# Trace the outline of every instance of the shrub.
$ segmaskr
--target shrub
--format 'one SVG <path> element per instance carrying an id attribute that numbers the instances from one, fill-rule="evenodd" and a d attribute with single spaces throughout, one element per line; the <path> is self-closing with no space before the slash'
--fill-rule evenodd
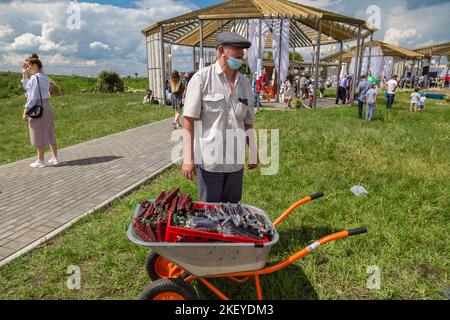
<path id="1" fill-rule="evenodd" d="M 298 109 L 302 108 L 304 104 L 304 101 L 301 99 L 294 99 L 293 102 L 294 106 Z"/>
<path id="2" fill-rule="evenodd" d="M 104 70 L 98 75 L 98 78 L 96 86 L 96 92 L 103 92 L 108 93 L 123 92 L 124 90 L 124 84 L 118 73 L 112 71 L 108 71 Z"/>

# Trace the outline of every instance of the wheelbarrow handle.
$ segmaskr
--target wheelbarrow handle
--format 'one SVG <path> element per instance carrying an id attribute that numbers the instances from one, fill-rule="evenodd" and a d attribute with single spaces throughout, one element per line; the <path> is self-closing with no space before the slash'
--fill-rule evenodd
<path id="1" fill-rule="evenodd" d="M 367 233 L 367 228 L 365 227 L 361 227 L 359 228 L 347 230 L 349 236 L 351 236 Z"/>
<path id="2" fill-rule="evenodd" d="M 319 247 L 330 242 L 340 239 L 346 238 L 350 236 L 362 234 L 367 232 L 367 227 L 360 227 L 360 228 L 341 231 L 326 236 L 303 248 L 296 252 L 292 255 L 284 260 L 274 265 L 271 265 L 259 270 L 255 271 L 239 272 L 221 275 L 216 275 L 211 277 L 221 277 L 225 276 L 240 277 L 248 276 L 261 275 L 272 273 L 277 271 L 285 267 L 313 251 L 318 250 Z"/>
<path id="3" fill-rule="evenodd" d="M 317 193 L 316 193 L 310 196 L 311 198 L 311 200 L 315 200 L 324 196 L 324 193 L 323 192 L 319 192 Z"/>
<path id="4" fill-rule="evenodd" d="M 319 192 L 299 200 L 297 202 L 293 204 L 282 214 L 274 221 L 273 225 L 276 226 L 280 223 L 294 210 L 301 205 L 324 196 L 324 192 Z"/>

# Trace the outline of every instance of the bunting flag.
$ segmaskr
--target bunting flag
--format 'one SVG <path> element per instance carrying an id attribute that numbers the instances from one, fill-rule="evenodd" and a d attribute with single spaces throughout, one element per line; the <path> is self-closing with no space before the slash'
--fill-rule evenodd
<path id="1" fill-rule="evenodd" d="M 276 68 L 276 70 L 280 77 L 280 83 L 283 83 L 286 79 L 288 74 L 289 64 L 289 41 L 290 25 L 290 21 L 286 19 L 272 19 L 272 42 L 274 63 Z M 281 37 L 279 36 L 281 31 Z M 279 58 L 281 53 L 281 59 Z"/>
<path id="2" fill-rule="evenodd" d="M 252 44 L 248 51 L 248 67 L 252 73 L 258 72 L 258 79 L 262 73 L 262 62 L 260 58 L 259 60 L 259 55 L 258 51 L 259 47 L 259 19 L 253 19 L 249 21 L 249 40 Z M 269 27 L 266 21 L 263 21 L 261 31 L 261 50 L 264 51 L 264 45 L 266 41 L 269 31 Z M 261 54 L 262 57 L 262 51 Z"/>

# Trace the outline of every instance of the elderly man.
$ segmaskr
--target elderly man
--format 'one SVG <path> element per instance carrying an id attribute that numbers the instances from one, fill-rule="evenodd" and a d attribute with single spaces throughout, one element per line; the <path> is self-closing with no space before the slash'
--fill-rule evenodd
<path id="1" fill-rule="evenodd" d="M 252 89 L 247 78 L 238 72 L 243 63 L 244 49 L 251 46 L 251 42 L 234 32 L 218 33 L 216 46 L 217 62 L 197 72 L 192 78 L 187 88 L 184 107 L 183 140 L 183 150 L 184 158 L 182 168 L 184 174 L 188 179 L 193 180 L 193 174 L 197 174 L 197 183 L 199 200 L 207 202 L 224 202 L 237 203 L 242 199 L 243 168 L 245 160 L 245 145 L 249 142 L 250 158 L 249 170 L 257 168 L 256 150 L 253 133 L 254 114 Z"/>

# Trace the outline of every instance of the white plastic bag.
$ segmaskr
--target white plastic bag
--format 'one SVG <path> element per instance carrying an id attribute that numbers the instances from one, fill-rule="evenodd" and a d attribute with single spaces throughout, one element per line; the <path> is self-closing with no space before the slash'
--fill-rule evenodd
<path id="1" fill-rule="evenodd" d="M 363 186 L 356 185 L 352 187 L 351 187 L 350 191 L 356 196 L 360 197 L 361 196 L 365 194 L 368 194 L 368 192 Z"/>

